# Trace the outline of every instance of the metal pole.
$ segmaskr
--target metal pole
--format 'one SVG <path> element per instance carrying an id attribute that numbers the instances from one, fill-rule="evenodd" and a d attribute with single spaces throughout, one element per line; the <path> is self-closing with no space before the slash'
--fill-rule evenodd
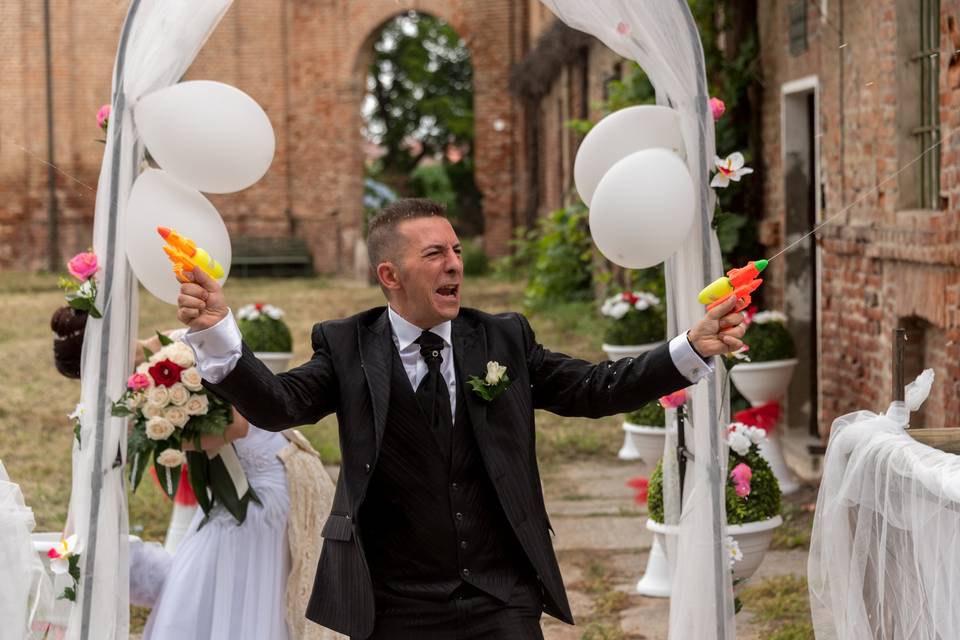
<path id="1" fill-rule="evenodd" d="M 59 226 L 59 216 L 56 192 L 56 181 L 55 156 L 53 76 L 50 12 L 49 0 L 44 0 L 43 7 L 45 60 L 46 74 L 47 165 L 48 193 L 48 266 L 51 271 L 55 271 L 60 268 Z"/>

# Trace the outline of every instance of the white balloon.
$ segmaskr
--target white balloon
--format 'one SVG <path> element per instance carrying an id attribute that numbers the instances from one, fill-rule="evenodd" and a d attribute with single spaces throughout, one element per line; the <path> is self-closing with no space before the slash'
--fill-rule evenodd
<path id="1" fill-rule="evenodd" d="M 574 177 L 577 190 L 584 203 L 590 206 L 598 183 L 613 165 L 628 155 L 640 150 L 652 148 L 665 148 L 671 150 L 682 158 L 686 157 L 678 112 L 668 107 L 652 105 L 642 105 L 622 109 L 605 117 L 591 129 L 580 145 L 575 158 Z"/>
<path id="2" fill-rule="evenodd" d="M 223 266 L 225 274 L 229 273 L 232 257 L 232 250 L 229 236 L 223 221 L 214 206 L 201 194 L 194 189 L 180 183 L 164 171 L 149 169 L 139 176 L 131 191 L 126 211 L 125 234 L 127 260 L 136 276 L 148 291 L 158 298 L 170 304 L 176 304 L 180 285 L 173 273 L 172 264 L 163 250 L 164 241 L 157 231 L 157 226 L 166 226 L 193 240 Z M 219 280 L 222 284 L 226 279 L 226 275 Z"/>
<path id="3" fill-rule="evenodd" d="M 635 269 L 651 267 L 665 260 L 679 248 L 689 232 L 694 219 L 695 197 L 693 181 L 684 162 L 674 153 L 665 149 L 647 149 L 629 155 L 612 166 L 598 184 L 589 213 L 590 230 L 594 241 L 603 255 L 616 264 Z"/>
<path id="4" fill-rule="evenodd" d="M 275 148 L 274 132 L 266 113 L 250 96 L 236 88 L 219 82 L 201 80 L 184 82 L 166 87 L 143 97 L 134 108 L 134 117 L 138 131 L 151 155 L 161 167 L 183 183 L 207 193 L 231 193 L 251 186 L 265 174 L 271 164 Z"/>

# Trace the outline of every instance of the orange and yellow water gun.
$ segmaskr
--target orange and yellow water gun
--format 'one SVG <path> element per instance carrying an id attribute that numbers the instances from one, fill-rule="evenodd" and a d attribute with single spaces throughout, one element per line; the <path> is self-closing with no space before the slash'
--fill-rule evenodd
<path id="1" fill-rule="evenodd" d="M 160 226 L 156 229 L 166 243 L 162 248 L 172 263 L 175 275 L 180 282 L 188 282 L 183 272 L 191 271 L 197 266 L 214 279 L 218 279 L 224 277 L 224 269 L 208 252 L 197 246 L 193 240 L 181 235 L 171 228 Z"/>
<path id="2" fill-rule="evenodd" d="M 750 261 L 745 267 L 731 269 L 726 276 L 720 277 L 701 291 L 698 297 L 699 303 L 707 305 L 707 309 L 712 309 L 732 296 L 737 298 L 736 312 L 741 311 L 749 306 L 751 302 L 750 294 L 758 288 L 764 281 L 757 276 L 768 266 L 768 260 L 763 259 L 755 261 Z"/>

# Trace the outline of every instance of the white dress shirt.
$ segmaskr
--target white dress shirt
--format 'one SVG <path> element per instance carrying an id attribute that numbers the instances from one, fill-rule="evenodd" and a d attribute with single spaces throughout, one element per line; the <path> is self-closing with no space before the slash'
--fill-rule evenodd
<path id="1" fill-rule="evenodd" d="M 241 334 L 230 310 L 227 315 L 215 325 L 205 330 L 187 332 L 183 339 L 194 350 L 198 369 L 203 379 L 213 384 L 221 382 L 233 369 L 241 356 Z M 420 355 L 419 346 L 414 342 L 423 331 L 406 320 L 388 306 L 393 341 L 412 387 L 415 391 L 427 371 L 427 365 Z M 698 356 L 684 333 L 672 339 L 669 344 L 669 350 L 673 363 L 681 374 L 694 384 L 713 371 L 713 364 L 706 362 Z M 429 330 L 443 339 L 441 372 L 448 386 L 452 416 L 456 413 L 456 380 L 451 341 L 451 321 L 446 321 Z"/>

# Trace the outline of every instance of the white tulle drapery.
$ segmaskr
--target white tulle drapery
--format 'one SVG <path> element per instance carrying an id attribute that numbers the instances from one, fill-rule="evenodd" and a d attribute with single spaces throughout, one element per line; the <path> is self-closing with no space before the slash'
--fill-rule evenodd
<path id="1" fill-rule="evenodd" d="M 690 327 L 703 317 L 704 309 L 696 300 L 700 289 L 722 274 L 721 252 L 711 225 L 715 199 L 709 185 L 714 149 L 714 123 L 709 109 L 703 53 L 696 26 L 686 0 L 639 1 L 635 0 L 541 0 L 567 25 L 595 36 L 616 53 L 639 63 L 656 89 L 657 102 L 679 111 L 688 167 L 697 189 L 697 221 L 680 249 L 666 264 L 667 304 L 671 336 Z M 669 637 L 678 639 L 699 638 L 723 639 L 735 637 L 731 578 L 724 547 L 726 524 L 724 493 L 727 457 L 723 431 L 728 418 L 724 368 L 718 364 L 717 373 L 690 390 L 690 421 L 685 432 L 687 445 L 697 457 L 688 464 L 681 514 L 675 440 L 668 435 L 664 460 L 665 521 L 679 524 L 679 536 L 668 536 L 668 552 L 673 570 Z"/>
<path id="2" fill-rule="evenodd" d="M 817 640 L 900 640 L 938 640 L 960 636 L 960 458 L 915 441 L 906 430 L 910 410 L 918 408 L 932 381 L 932 371 L 907 388 L 907 402 L 893 402 L 884 415 L 863 411 L 837 418 L 832 427 L 817 504 L 808 565 L 808 576 L 812 615 Z"/>
<path id="3" fill-rule="evenodd" d="M 70 528 L 77 533 L 82 547 L 81 566 L 82 580 L 68 628 L 69 639 L 126 640 L 129 626 L 128 599 L 127 515 L 123 472 L 126 444 L 126 419 L 110 417 L 112 399 L 120 397 L 131 369 L 138 314 L 137 283 L 129 268 L 122 243 L 125 225 L 137 222 L 126 217 L 126 202 L 144 156 L 131 115 L 131 109 L 142 96 L 180 80 L 232 0 L 132 0 L 121 34 L 114 71 L 111 114 L 96 199 L 92 246 L 103 268 L 97 275 L 99 287 L 97 304 L 104 318 L 88 320 L 83 348 L 81 398 L 84 411 L 81 420 L 80 446 L 74 445 Z"/>

